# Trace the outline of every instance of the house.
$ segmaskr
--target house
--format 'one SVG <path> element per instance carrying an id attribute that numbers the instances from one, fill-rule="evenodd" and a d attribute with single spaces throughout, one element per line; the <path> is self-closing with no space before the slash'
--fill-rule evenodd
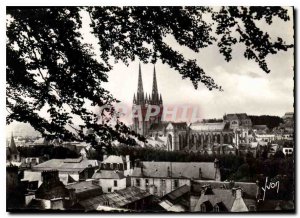
<path id="1" fill-rule="evenodd" d="M 215 162 L 143 162 L 137 163 L 136 167 L 134 167 L 131 178 L 131 185 L 147 191 L 157 196 L 161 197 L 184 185 L 190 186 L 192 179 L 207 180 L 220 180 L 220 172 L 218 160 L 215 160 Z"/>
<path id="2" fill-rule="evenodd" d="M 94 197 L 78 202 L 79 203 L 72 208 L 86 211 L 107 210 L 109 207 L 109 210 L 115 210 L 119 211 L 120 210 L 125 209 L 132 211 L 147 211 L 148 207 L 154 204 L 154 202 L 158 200 L 150 194 L 150 193 L 135 187 L 127 187 L 126 189 L 120 190 L 114 191 L 116 192 L 109 193 Z"/>
<path id="3" fill-rule="evenodd" d="M 256 200 L 248 198 L 244 198 L 242 188 L 238 187 L 229 189 L 225 188 L 213 188 L 209 185 L 203 185 L 202 188 L 201 193 L 199 198 L 196 202 L 195 206 L 191 204 L 191 211 L 194 212 L 241 212 L 256 211 Z"/>
<path id="4" fill-rule="evenodd" d="M 59 177 L 61 181 L 65 184 L 71 183 L 75 181 L 85 180 L 91 178 L 93 176 L 95 169 L 99 167 L 99 162 L 96 160 L 89 160 L 82 157 L 78 158 L 58 159 L 52 159 L 42 163 L 34 166 L 29 170 L 28 171 L 34 172 L 38 172 L 41 174 L 43 171 L 56 170 L 59 172 Z M 24 177 L 26 177 L 26 170 L 24 173 Z"/>
<path id="5" fill-rule="evenodd" d="M 70 202 L 70 192 L 65 186 L 59 179 L 59 172 L 54 170 L 55 171 L 46 171 L 42 172 L 42 183 L 40 187 L 32 194 L 33 196 L 27 206 L 28 209 L 41 210 L 49 209 L 56 210 L 63 210 L 69 206 Z"/>
<path id="6" fill-rule="evenodd" d="M 251 129 L 252 127 L 252 122 L 251 120 L 246 113 L 237 113 L 235 114 L 228 114 L 223 117 L 225 122 L 230 124 L 230 129 L 234 130 L 239 129 Z"/>
<path id="7" fill-rule="evenodd" d="M 130 176 L 132 171 L 131 166 L 130 159 L 129 155 L 124 156 L 120 156 L 112 155 L 108 156 L 104 155 L 103 160 L 100 165 L 100 167 L 94 174 L 92 178 L 98 180 L 99 184 L 102 188 L 104 193 L 115 192 L 113 191 L 124 189 L 129 186 L 130 186 L 130 181 L 129 174 Z"/>

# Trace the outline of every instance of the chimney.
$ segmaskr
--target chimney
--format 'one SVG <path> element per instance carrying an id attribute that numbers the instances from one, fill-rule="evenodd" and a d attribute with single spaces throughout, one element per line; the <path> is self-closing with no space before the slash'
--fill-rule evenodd
<path id="1" fill-rule="evenodd" d="M 202 179 L 202 171 L 200 167 L 199 170 L 199 179 Z"/>
<path id="2" fill-rule="evenodd" d="M 57 170 L 54 170 L 50 171 L 43 171 L 41 175 L 42 177 L 42 182 L 48 185 L 48 184 L 52 184 L 60 181 L 59 178 L 59 172 Z"/>
<path id="3" fill-rule="evenodd" d="M 168 165 L 167 172 L 167 176 L 170 177 L 172 176 L 171 173 L 170 167 Z"/>
<path id="4" fill-rule="evenodd" d="M 107 160 L 107 155 L 103 155 L 103 162 L 106 158 Z"/>
<path id="5" fill-rule="evenodd" d="M 140 167 L 140 159 L 136 159 L 135 162 L 135 166 L 136 168 Z"/>
<path id="6" fill-rule="evenodd" d="M 130 160 L 130 156 L 128 155 L 126 155 L 125 159 L 126 157 L 126 164 L 127 170 L 130 170 L 131 166 Z"/>
<path id="7" fill-rule="evenodd" d="M 214 166 L 216 169 L 219 168 L 219 161 L 216 157 L 214 161 Z"/>
<path id="8" fill-rule="evenodd" d="M 144 167 L 142 163 L 140 164 L 141 170 L 141 174 L 144 175 L 144 170 L 143 169 Z"/>

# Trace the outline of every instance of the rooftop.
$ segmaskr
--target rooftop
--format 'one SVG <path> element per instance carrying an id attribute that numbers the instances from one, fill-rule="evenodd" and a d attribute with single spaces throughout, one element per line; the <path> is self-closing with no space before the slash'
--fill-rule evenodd
<path id="1" fill-rule="evenodd" d="M 80 172 L 85 169 L 91 166 L 91 167 L 95 167 L 99 166 L 99 162 L 96 160 L 90 160 L 79 157 L 81 158 L 69 159 L 52 159 L 48 161 L 42 163 L 32 167 L 32 170 L 35 171 L 55 170 L 61 171 Z"/>
<path id="2" fill-rule="evenodd" d="M 81 201 L 78 203 L 82 206 L 88 211 L 97 210 L 97 208 L 101 205 L 107 206 L 115 208 L 121 208 L 129 204 L 144 198 L 145 198 L 152 195 L 151 194 L 136 187 L 129 187 L 127 188 L 122 190 L 118 190 L 112 193 L 109 193 L 98 196 Z"/>
<path id="3" fill-rule="evenodd" d="M 201 168 L 202 179 L 208 179 L 215 180 L 215 170 L 213 162 L 141 162 L 143 168 L 137 167 L 133 169 L 132 177 L 150 177 L 165 178 L 169 177 L 169 169 L 171 177 L 176 178 L 199 178 L 199 169 Z"/>
<path id="4" fill-rule="evenodd" d="M 95 179 L 121 179 L 125 178 L 124 173 L 122 171 L 108 170 L 98 170 L 93 176 L 92 178 Z"/>
<path id="5" fill-rule="evenodd" d="M 192 123 L 190 126 L 190 127 L 192 130 L 203 131 L 220 131 L 224 130 L 225 126 L 225 123 L 221 122 L 216 122 L 218 123 Z"/>

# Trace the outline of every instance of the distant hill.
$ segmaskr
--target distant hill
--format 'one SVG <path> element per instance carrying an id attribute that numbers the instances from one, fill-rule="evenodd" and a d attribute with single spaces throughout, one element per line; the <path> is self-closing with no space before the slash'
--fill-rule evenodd
<path id="1" fill-rule="evenodd" d="M 251 120 L 253 125 L 268 125 L 266 126 L 270 129 L 274 129 L 272 128 L 277 127 L 281 124 L 279 123 L 283 123 L 283 119 L 281 117 L 275 116 L 263 115 L 259 116 L 249 115 L 249 116 Z"/>

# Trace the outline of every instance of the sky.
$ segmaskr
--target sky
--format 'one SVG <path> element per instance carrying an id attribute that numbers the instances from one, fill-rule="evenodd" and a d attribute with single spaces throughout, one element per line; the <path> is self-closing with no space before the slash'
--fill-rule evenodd
<path id="1" fill-rule="evenodd" d="M 270 55 L 267 59 L 267 63 L 271 72 L 268 74 L 261 70 L 255 62 L 245 59 L 243 55 L 244 47 L 240 45 L 235 46 L 233 50 L 233 60 L 228 63 L 219 52 L 217 46 L 211 46 L 202 50 L 198 53 L 193 52 L 188 48 L 179 45 L 173 37 L 168 36 L 165 41 L 175 49 L 183 53 L 184 56 L 191 59 L 196 59 L 199 66 L 203 68 L 205 72 L 215 80 L 217 84 L 222 86 L 224 90 L 223 92 L 216 90 L 210 91 L 201 83 L 196 91 L 193 87 L 191 81 L 182 79 L 180 74 L 169 66 L 158 61 L 155 66 L 157 75 L 158 89 L 161 94 L 165 105 L 195 105 L 200 108 L 201 113 L 200 118 L 220 118 L 226 113 L 246 113 L 250 115 L 272 115 L 283 116 L 285 112 L 294 111 L 293 106 L 294 99 L 293 94 L 294 83 L 293 78 L 294 73 L 293 70 L 294 61 L 293 56 L 293 49 L 290 49 L 286 52 L 280 52 L 275 55 Z M 109 77 L 109 83 L 105 84 L 106 88 L 125 105 L 132 105 L 133 94 L 137 91 L 139 61 L 137 60 L 127 66 L 122 63 L 114 64 L 114 69 L 108 73 Z M 257 22 L 257 25 L 268 32 L 271 37 L 282 37 L 287 43 L 293 43 L 293 23 L 292 8 L 289 8 L 290 21 L 285 22 L 275 18 L 271 26 L 267 25 L 264 21 Z M 144 92 L 151 93 L 153 76 L 153 64 L 142 64 L 142 72 Z M 94 40 L 92 35 L 87 34 L 88 26 L 85 22 L 83 29 L 86 34 L 87 42 L 94 44 Z"/>
<path id="2" fill-rule="evenodd" d="M 230 62 L 226 62 L 215 45 L 202 49 L 197 54 L 185 46 L 180 46 L 172 36 L 166 36 L 165 42 L 183 54 L 187 58 L 192 59 L 196 59 L 199 66 L 203 68 L 207 75 L 211 76 L 217 84 L 222 86 L 223 92 L 217 90 L 209 91 L 201 82 L 197 90 L 195 90 L 190 80 L 182 80 L 181 75 L 169 66 L 158 61 L 155 66 L 158 86 L 158 90 L 161 94 L 165 106 L 174 105 L 191 105 L 198 108 L 199 112 L 199 119 L 208 118 L 222 118 L 223 114 L 234 113 L 246 113 L 249 115 L 276 115 L 282 117 L 284 113 L 294 111 L 293 106 L 294 101 L 293 92 L 294 85 L 293 76 L 294 75 L 293 68 L 294 63 L 293 54 L 293 49 L 290 49 L 286 52 L 280 52 L 275 55 L 270 55 L 267 59 L 267 63 L 272 73 L 267 74 L 259 68 L 257 64 L 253 61 L 245 59 L 243 55 L 244 47 L 241 45 L 234 46 L 232 54 L 233 58 Z M 103 86 L 125 105 L 131 108 L 134 93 L 137 91 L 139 59 L 126 66 L 121 62 L 113 65 L 113 70 L 108 73 L 110 81 Z M 285 22 L 275 18 L 271 26 L 267 25 L 264 21 L 257 22 L 257 25 L 268 32 L 271 36 L 281 37 L 288 43 L 293 43 L 293 25 L 292 8 L 289 8 L 290 21 Z M 90 33 L 89 20 L 88 14 L 82 12 L 83 24 L 81 31 L 84 38 L 84 42 L 92 44 L 95 49 L 95 53 L 99 55 L 97 42 L 96 38 Z M 153 64 L 145 64 L 141 63 L 144 91 L 151 94 L 153 75 Z M 6 130 L 10 132 L 17 127 L 14 123 Z M 124 121 L 130 124 L 130 120 Z M 29 127 L 28 131 L 32 132 Z"/>

